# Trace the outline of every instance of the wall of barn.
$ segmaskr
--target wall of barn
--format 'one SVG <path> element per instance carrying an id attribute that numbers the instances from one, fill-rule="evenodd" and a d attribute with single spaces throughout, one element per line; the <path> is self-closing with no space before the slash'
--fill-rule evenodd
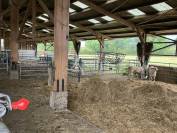
<path id="1" fill-rule="evenodd" d="M 158 69 L 156 80 L 158 81 L 162 81 L 163 82 L 177 84 L 177 68 L 171 67 L 157 66 L 159 70 Z"/>

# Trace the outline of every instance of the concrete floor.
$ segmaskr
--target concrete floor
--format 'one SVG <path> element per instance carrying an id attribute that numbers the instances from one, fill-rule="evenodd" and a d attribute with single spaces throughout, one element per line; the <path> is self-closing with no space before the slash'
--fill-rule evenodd
<path id="1" fill-rule="evenodd" d="M 11 97 L 12 101 L 15 101 L 23 97 L 24 97 L 30 100 L 31 102 L 28 110 L 24 111 L 14 111 L 10 112 L 3 118 L 5 123 L 12 132 L 13 133 L 102 133 L 103 131 L 88 121 L 82 118 L 76 114 L 70 111 L 60 111 L 54 110 L 49 107 L 49 99 L 50 89 L 52 88 L 47 87 L 47 81 L 29 80 L 0 80 L 0 88 L 1 92 L 7 94 Z"/>

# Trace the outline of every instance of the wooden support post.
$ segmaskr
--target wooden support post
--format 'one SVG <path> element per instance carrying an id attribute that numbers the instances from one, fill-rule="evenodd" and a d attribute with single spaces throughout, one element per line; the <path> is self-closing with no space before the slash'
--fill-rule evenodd
<path id="1" fill-rule="evenodd" d="M 32 31 L 33 37 L 33 41 L 35 41 L 36 33 L 36 0 L 32 0 Z"/>
<path id="2" fill-rule="evenodd" d="M 5 46 L 4 45 L 5 49 L 9 49 L 9 38 L 6 37 L 4 40 L 4 44 Z"/>
<path id="3" fill-rule="evenodd" d="M 36 0 L 32 0 L 32 32 L 33 36 L 32 36 L 34 44 L 33 42 L 33 46 L 35 51 L 35 57 L 37 57 L 37 46 L 35 38 L 36 38 Z"/>
<path id="4" fill-rule="evenodd" d="M 18 39 L 19 23 L 19 4 L 20 0 L 13 0 L 13 2 L 11 4 L 10 22 L 11 26 L 10 39 L 10 44 L 11 56 L 11 60 L 15 67 L 14 69 L 16 69 L 16 65 L 18 61 L 18 41 L 17 37 Z"/>
<path id="5" fill-rule="evenodd" d="M 67 67 L 68 61 L 67 54 L 67 46 L 69 35 L 69 6 L 70 0 L 55 0 L 54 18 L 54 49 L 55 67 L 55 75 L 54 90 L 59 91 L 66 91 L 67 89 Z"/>
<path id="6" fill-rule="evenodd" d="M 25 14 L 20 25 L 20 30 L 18 34 L 18 39 L 23 32 L 23 28 L 24 30 L 25 23 L 27 20 L 30 9 L 31 5 L 31 1 L 29 1 L 28 4 L 27 8 L 25 12 Z"/>
<path id="7" fill-rule="evenodd" d="M 3 16 L 0 16 L 0 28 L 2 28 L 3 24 L 2 26 Z M 0 12 L 2 12 L 2 0 L 0 0 Z M 0 53 L 1 51 L 1 44 L 2 46 L 1 41 L 2 35 L 1 33 L 0 42 Z"/>
<path id="8" fill-rule="evenodd" d="M 67 90 L 67 66 L 68 62 L 67 55 L 68 57 L 67 50 L 67 46 L 69 35 L 69 6 L 70 0 L 55 0 L 54 3 L 55 3 L 54 10 L 54 49 L 55 67 L 55 78 L 53 91 L 51 92 L 50 99 L 50 107 L 52 107 L 54 109 L 62 109 L 62 110 L 67 108 L 67 99 L 68 95 Z"/>
<path id="9" fill-rule="evenodd" d="M 2 26 L 3 24 L 2 25 L 3 21 L 2 23 L 3 19 L 3 16 L 0 16 L 0 26 L 2 29 Z M 2 11 L 2 0 L 0 0 L 0 14 Z"/>
<path id="10" fill-rule="evenodd" d="M 101 71 L 105 70 L 104 69 L 104 63 L 103 65 L 104 61 L 104 38 L 100 37 L 102 38 L 98 38 L 97 36 L 98 42 L 99 40 L 100 47 L 99 60 L 98 70 Z"/>
<path id="11" fill-rule="evenodd" d="M 175 54 L 177 57 L 177 42 L 176 45 L 176 54 Z"/>
<path id="12" fill-rule="evenodd" d="M 137 33 L 139 37 L 141 43 L 142 53 L 140 61 L 141 59 L 140 63 L 141 61 L 141 66 L 144 66 L 145 64 L 145 49 L 147 34 L 146 33 L 141 31 L 142 30 L 137 29 Z"/>
<path id="13" fill-rule="evenodd" d="M 1 52 L 1 48 L 2 46 L 1 41 L 1 37 L 0 40 L 0 54 Z"/>
<path id="14" fill-rule="evenodd" d="M 74 69 L 80 70 L 81 68 L 80 69 L 79 59 L 79 55 L 81 44 L 82 43 L 78 40 L 74 38 L 73 37 L 73 41 L 72 39 L 73 43 L 75 52 L 75 62 L 73 68 Z"/>

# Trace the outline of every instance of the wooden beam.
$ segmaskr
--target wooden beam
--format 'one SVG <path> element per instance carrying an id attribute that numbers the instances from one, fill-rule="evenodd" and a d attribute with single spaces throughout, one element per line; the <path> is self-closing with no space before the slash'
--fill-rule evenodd
<path id="1" fill-rule="evenodd" d="M 104 56 L 104 38 L 97 37 L 97 39 L 99 43 L 100 48 L 99 57 L 99 62 L 98 69 L 99 71 L 103 71 L 104 69 L 104 68 L 103 64 L 104 66 L 103 62 L 105 57 Z"/>
<path id="2" fill-rule="evenodd" d="M 20 30 L 18 35 L 18 39 L 20 37 L 23 32 L 23 31 L 25 24 L 25 23 L 27 20 L 30 9 L 31 5 L 31 1 L 29 1 L 28 4 L 27 8 L 25 12 L 25 14 L 22 21 L 20 25 Z"/>
<path id="3" fill-rule="evenodd" d="M 134 23 L 124 19 L 120 16 L 118 15 L 116 15 L 106 10 L 100 6 L 99 6 L 88 0 L 79 0 L 82 2 L 87 5 L 94 10 L 100 13 L 108 16 L 114 19 L 119 23 L 120 23 L 129 27 L 133 30 L 137 32 L 137 34 L 146 34 L 144 30 L 141 28 L 135 25 Z M 145 44 L 143 43 L 145 42 L 141 36 L 139 36 L 140 38 L 141 44 Z M 142 49 L 144 47 L 143 45 Z"/>
<path id="4" fill-rule="evenodd" d="M 108 39 L 112 39 L 112 38 L 106 35 L 105 35 L 93 30 L 92 29 L 81 25 L 81 24 L 73 22 L 70 21 L 70 23 L 85 31 L 87 31 L 91 33 L 96 36 L 102 37 Z"/>
<path id="5" fill-rule="evenodd" d="M 35 40 L 36 34 L 36 0 L 32 0 L 32 28 L 33 40 Z"/>
<path id="6" fill-rule="evenodd" d="M 177 30 L 177 29 L 173 29 L 169 30 L 165 30 L 153 31 L 152 31 L 147 34 L 151 34 L 156 36 L 163 35 L 168 35 L 175 34 L 176 36 Z M 172 39 L 170 39 L 173 41 L 176 41 Z M 168 39 L 170 40 L 169 37 Z"/>
<path id="7" fill-rule="evenodd" d="M 37 42 L 44 42 L 42 41 L 53 42 L 54 41 L 54 37 L 52 36 L 46 36 L 42 37 L 36 37 L 35 40 Z M 22 43 L 34 41 L 33 40 L 32 38 L 27 38 L 25 39 L 20 39 L 19 42 Z"/>
<path id="8" fill-rule="evenodd" d="M 3 16 L 0 16 L 0 28 L 2 28 L 2 26 Z M 2 0 L 0 0 L 0 12 L 2 12 Z"/>
<path id="9" fill-rule="evenodd" d="M 111 39 L 111 38 L 107 36 L 93 30 L 89 28 L 83 26 L 77 23 L 71 22 L 69 23 L 76 25 L 77 27 L 87 31 L 91 33 L 96 36 L 99 36 L 97 35 L 102 36 L 107 39 Z M 38 1 L 40 5 L 43 9 L 49 16 L 51 22 L 54 22 L 54 18 L 52 13 L 45 4 L 42 0 L 38 0 Z"/>
<path id="10" fill-rule="evenodd" d="M 54 23 L 54 48 L 55 66 L 55 73 L 54 90 L 57 91 L 67 91 L 67 67 L 68 61 L 67 57 L 68 55 L 67 51 L 67 47 L 69 35 L 69 6 L 70 0 L 55 0 L 54 13 L 55 20 Z"/>
<path id="11" fill-rule="evenodd" d="M 147 23 L 156 19 L 160 19 L 159 18 L 168 14 L 173 14 L 171 13 L 176 12 L 177 8 L 176 6 L 175 8 L 162 12 L 158 13 L 154 15 L 150 15 L 147 19 L 137 25 L 141 25 Z"/>
<path id="12" fill-rule="evenodd" d="M 19 24 L 19 4 L 20 0 L 13 0 L 13 4 L 11 4 L 11 9 L 10 18 L 11 16 L 10 21 L 11 25 L 10 40 L 10 45 L 11 55 L 12 63 L 15 64 L 18 62 L 18 40 Z"/>
<path id="13" fill-rule="evenodd" d="M 0 17 L 4 16 L 5 15 L 10 12 L 11 8 L 10 5 L 8 8 L 1 12 L 0 13 Z M 26 1 L 25 0 L 21 0 L 19 6 L 20 8 Z"/>
<path id="14" fill-rule="evenodd" d="M 87 5 L 94 10 L 100 13 L 108 16 L 111 17 L 117 21 L 117 22 L 127 26 L 131 28 L 136 31 L 137 29 L 135 24 L 124 19 L 119 16 L 112 13 L 99 6 L 88 0 L 79 0 L 82 2 Z"/>
<path id="15" fill-rule="evenodd" d="M 42 8 L 48 15 L 50 19 L 51 22 L 54 22 L 54 18 L 53 13 L 49 10 L 47 6 L 43 1 L 44 0 L 37 0 L 39 4 Z"/>
<path id="16" fill-rule="evenodd" d="M 120 2 L 117 0 L 107 0 L 106 2 L 98 6 L 102 6 L 100 7 L 105 8 L 108 6 L 110 6 L 114 4 L 114 5 L 118 5 L 117 6 L 116 8 L 111 10 L 110 12 L 113 13 L 115 13 L 119 11 L 119 13 L 121 13 L 125 11 L 137 8 L 142 8 L 150 5 L 149 4 L 149 3 L 154 4 L 155 4 L 166 1 L 167 0 L 159 0 L 151 1 L 153 0 L 149 1 L 146 1 L 140 2 L 130 6 L 126 6 L 125 8 L 121 9 L 118 7 L 124 2 L 120 1 Z M 84 9 L 80 12 L 74 12 L 70 14 L 70 17 L 73 18 L 76 16 L 74 15 L 78 16 L 82 15 L 87 14 L 92 10 L 91 8 L 88 8 Z M 97 16 L 100 17 L 102 17 L 102 15 Z"/>
<path id="17" fill-rule="evenodd" d="M 177 57 L 177 42 L 176 45 L 176 49 L 175 54 Z"/>
<path id="18" fill-rule="evenodd" d="M 10 12 L 10 7 L 8 7 L 8 8 L 1 12 L 0 13 L 0 17 L 2 17 L 8 13 Z"/>
<path id="19" fill-rule="evenodd" d="M 78 40 L 76 41 L 82 40 L 82 39 L 74 35 L 70 34 L 69 37 L 70 35 L 70 40 Z"/>

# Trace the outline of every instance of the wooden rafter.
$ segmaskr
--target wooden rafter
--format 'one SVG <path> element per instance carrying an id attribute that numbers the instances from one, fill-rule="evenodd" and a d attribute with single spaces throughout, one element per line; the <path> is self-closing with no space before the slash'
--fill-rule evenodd
<path id="1" fill-rule="evenodd" d="M 36 34 L 36 0 L 32 0 L 32 28 L 33 40 L 35 40 Z"/>
<path id="2" fill-rule="evenodd" d="M 166 15 L 171 13 L 177 10 L 177 6 L 176 8 L 171 9 L 157 14 L 149 16 L 146 20 L 138 24 L 139 25 L 141 25 L 149 22 L 159 18 Z"/>
<path id="3" fill-rule="evenodd" d="M 93 30 L 92 29 L 81 25 L 77 23 L 71 22 L 70 20 L 70 23 L 78 27 L 78 28 L 82 28 L 81 29 L 89 32 L 93 34 L 94 35 L 99 36 L 97 35 L 102 36 L 107 39 L 111 39 L 111 37 L 105 35 Z M 51 22 L 54 22 L 54 17 L 52 13 L 45 4 L 42 0 L 38 0 L 39 3 L 42 8 L 49 16 Z"/>
<path id="4" fill-rule="evenodd" d="M 23 32 L 24 27 L 25 25 L 25 23 L 27 20 L 30 9 L 31 3 L 29 0 L 27 8 L 25 12 L 25 14 L 23 18 L 22 23 L 20 25 L 20 30 L 18 35 L 18 39 L 20 36 Z"/>
<path id="5" fill-rule="evenodd" d="M 54 17 L 53 13 L 49 10 L 45 3 L 41 0 L 37 0 L 40 5 L 44 11 L 48 14 L 49 17 L 51 22 L 53 23 L 54 21 Z"/>
<path id="6" fill-rule="evenodd" d="M 11 7 L 9 6 L 8 8 L 1 12 L 0 13 L 0 17 L 4 16 L 5 15 L 10 12 Z M 21 0 L 19 6 L 20 8 L 25 2 L 25 0 Z"/>
<path id="7" fill-rule="evenodd" d="M 142 43 L 143 45 L 145 41 L 145 39 L 141 36 L 144 35 L 146 34 L 144 30 L 141 28 L 136 26 L 134 23 L 124 19 L 123 18 L 108 11 L 103 8 L 102 7 L 97 5 L 90 1 L 86 0 L 79 0 L 82 2 L 87 5 L 94 10 L 100 13 L 108 16 L 111 17 L 117 21 L 117 22 L 122 24 L 126 26 L 131 28 L 132 30 L 136 31 L 138 35 L 140 40 Z"/>
<path id="8" fill-rule="evenodd" d="M 127 26 L 131 28 L 136 31 L 137 29 L 136 25 L 133 23 L 124 19 L 121 17 L 110 12 L 106 10 L 100 6 L 97 5 L 90 1 L 86 0 L 79 0 L 82 2 L 87 5 L 94 10 L 100 13 L 108 16 L 114 18 L 117 22 Z M 143 29 L 139 29 L 142 31 L 143 31 Z"/>
<path id="9" fill-rule="evenodd" d="M 103 37 L 107 39 L 112 39 L 112 38 L 106 35 L 100 33 L 91 29 L 91 28 L 86 27 L 74 22 L 69 22 L 72 24 L 80 28 L 81 29 L 89 32 L 96 36 Z"/>

